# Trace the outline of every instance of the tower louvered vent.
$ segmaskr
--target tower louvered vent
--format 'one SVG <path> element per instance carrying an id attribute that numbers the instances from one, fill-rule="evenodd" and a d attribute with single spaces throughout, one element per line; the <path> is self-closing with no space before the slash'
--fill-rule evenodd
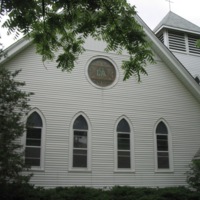
<path id="1" fill-rule="evenodd" d="M 189 49 L 189 53 L 200 54 L 200 48 L 197 47 L 197 40 L 200 39 L 199 37 L 192 35 L 188 35 L 188 39 Z"/>
<path id="2" fill-rule="evenodd" d="M 174 50 L 185 52 L 186 52 L 185 37 L 183 33 L 176 32 L 170 31 L 169 32 L 169 49 Z"/>
<path id="3" fill-rule="evenodd" d="M 158 38 L 164 45 L 164 38 L 163 34 L 162 34 L 158 36 Z"/>

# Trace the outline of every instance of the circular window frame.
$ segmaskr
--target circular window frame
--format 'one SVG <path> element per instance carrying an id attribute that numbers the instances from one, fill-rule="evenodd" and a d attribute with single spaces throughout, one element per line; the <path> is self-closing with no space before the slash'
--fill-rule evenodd
<path id="1" fill-rule="evenodd" d="M 96 88 L 101 89 L 109 89 L 113 87 L 118 81 L 119 77 L 119 72 L 116 64 L 113 60 L 106 56 L 101 56 L 97 55 L 99 56 L 95 56 L 89 59 L 87 62 L 85 70 L 85 74 L 87 78 L 87 79 L 91 85 L 92 85 Z M 103 59 L 109 62 L 113 65 L 114 68 L 116 73 L 114 81 L 109 85 L 107 86 L 100 86 L 94 83 L 91 79 L 88 72 L 89 67 L 91 63 L 95 60 L 97 60 L 98 59 Z"/>

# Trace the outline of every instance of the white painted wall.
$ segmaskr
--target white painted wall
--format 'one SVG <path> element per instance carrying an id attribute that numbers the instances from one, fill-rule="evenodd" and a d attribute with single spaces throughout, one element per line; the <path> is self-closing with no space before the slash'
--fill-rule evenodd
<path id="1" fill-rule="evenodd" d="M 200 55 L 187 54 L 185 53 L 173 52 L 174 54 L 181 62 L 192 75 L 193 76 L 195 77 L 198 76 L 200 77 Z"/>
<path id="2" fill-rule="evenodd" d="M 199 148 L 200 134 L 200 107 L 199 103 L 181 83 L 162 61 L 158 57 L 156 64 L 147 68 L 148 76 L 142 76 L 142 83 L 138 83 L 134 76 L 124 83 L 123 78 L 123 72 L 120 67 L 123 59 L 127 59 L 126 55 L 117 55 L 113 53 L 108 54 L 102 51 L 104 44 L 90 40 L 86 44 L 87 51 L 82 54 L 76 64 L 76 68 L 70 73 L 64 72 L 56 68 L 56 63 L 52 62 L 47 62 L 44 67 L 40 56 L 35 54 L 35 50 L 33 46 L 29 47 L 5 64 L 12 70 L 17 69 L 23 69 L 18 78 L 26 82 L 26 90 L 36 93 L 31 98 L 31 106 L 40 109 L 44 116 L 46 121 L 46 127 L 44 171 L 34 171 L 34 175 L 31 181 L 34 185 L 47 187 L 66 186 L 84 186 L 101 187 L 117 185 L 140 186 L 149 186 L 156 187 L 185 185 L 186 176 L 185 173 L 188 169 L 188 164 Z M 70 130 L 72 118 L 80 111 L 86 114 L 90 121 L 91 127 L 91 172 L 69 172 L 69 152 Z M 121 115 L 125 115 L 131 123 L 134 136 L 134 152 L 135 172 L 114 172 L 114 138 L 116 122 Z M 159 173 L 155 172 L 154 132 L 155 125 L 160 118 L 165 119 L 169 126 L 172 138 L 173 158 L 173 172 L 167 173 Z M 117 66 L 119 73 L 119 79 L 115 86 L 109 89 L 98 89 L 89 82 L 85 73 L 88 61 L 94 56 L 105 56 L 112 60 Z M 91 44 L 92 50 L 89 49 Z"/>

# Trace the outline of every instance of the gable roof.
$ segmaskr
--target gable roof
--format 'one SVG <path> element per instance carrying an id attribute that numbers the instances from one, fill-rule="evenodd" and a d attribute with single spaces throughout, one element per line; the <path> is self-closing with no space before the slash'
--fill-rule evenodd
<path id="1" fill-rule="evenodd" d="M 156 33 L 160 31 L 161 29 L 166 28 L 172 28 L 178 30 L 184 31 L 185 32 L 189 32 L 197 34 L 200 34 L 200 27 L 199 27 L 196 25 L 183 18 L 176 14 L 170 11 L 161 21 L 155 28 L 154 31 Z"/>
<path id="2" fill-rule="evenodd" d="M 146 34 L 146 39 L 151 45 L 152 50 L 165 62 L 167 66 L 177 77 L 182 83 L 198 101 L 199 103 L 200 101 L 200 88 L 192 76 L 186 69 L 182 64 L 171 52 L 156 36 L 153 32 L 144 22 L 138 15 L 135 15 L 135 18 L 138 22 L 143 28 L 143 29 Z M 14 56 L 20 52 L 32 43 L 32 41 L 25 38 L 25 37 L 20 40 L 6 49 L 5 52 L 7 55 L 7 57 L 4 57 L 0 59 L 0 65 L 1 65 L 6 62 Z"/>

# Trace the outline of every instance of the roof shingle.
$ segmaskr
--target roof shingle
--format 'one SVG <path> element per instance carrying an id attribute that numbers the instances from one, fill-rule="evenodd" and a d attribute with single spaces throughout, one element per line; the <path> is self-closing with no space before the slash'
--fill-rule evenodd
<path id="1" fill-rule="evenodd" d="M 159 31 L 162 27 L 168 27 L 168 28 L 170 27 L 176 29 L 182 30 L 186 32 L 193 32 L 197 33 L 196 32 L 200 34 L 200 27 L 199 27 L 196 25 L 190 22 L 174 13 L 170 11 L 161 21 L 155 28 L 154 31 L 155 33 Z"/>

